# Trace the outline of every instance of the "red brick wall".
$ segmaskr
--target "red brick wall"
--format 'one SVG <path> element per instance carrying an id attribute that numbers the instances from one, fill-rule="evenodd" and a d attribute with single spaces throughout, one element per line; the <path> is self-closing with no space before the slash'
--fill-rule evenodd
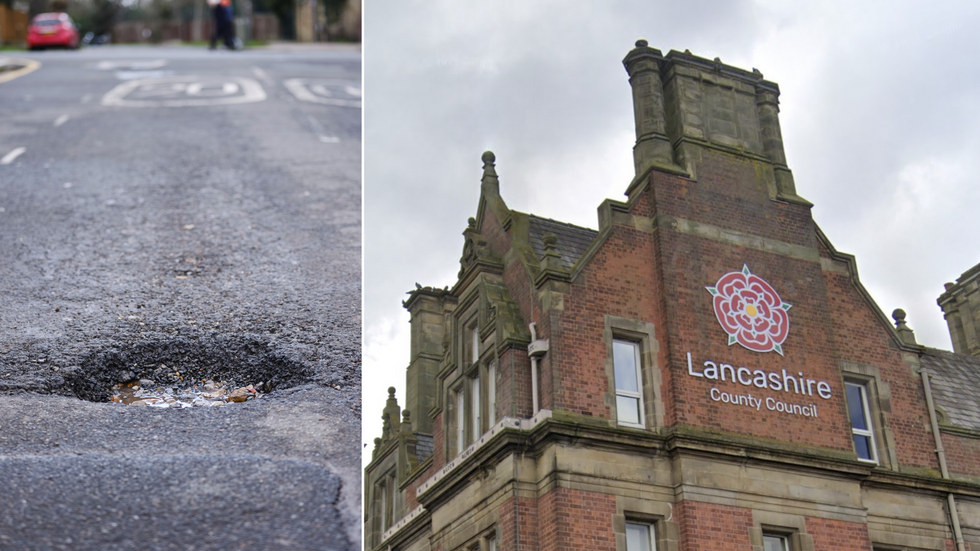
<path id="1" fill-rule="evenodd" d="M 434 472 L 444 466 L 446 462 L 445 451 L 445 429 L 443 421 L 446 414 L 445 404 L 441 413 L 436 416 L 433 422 L 433 443 L 434 447 L 432 467 Z"/>
<path id="2" fill-rule="evenodd" d="M 555 408 L 585 415 L 609 418 L 610 412 L 603 397 L 610 389 L 605 367 L 607 347 L 603 340 L 605 314 L 654 323 L 659 331 L 665 326 L 660 321 L 658 300 L 659 290 L 653 268 L 654 246 L 652 234 L 622 227 L 618 228 L 596 253 L 589 265 L 564 299 L 564 311 L 552 311 L 550 336 L 552 344 L 546 362 L 561 375 L 555 379 Z"/>
<path id="3" fill-rule="evenodd" d="M 680 549 L 687 551 L 753 551 L 749 531 L 753 526 L 752 512 L 748 509 L 684 500 L 674 506 L 675 521 L 679 524 L 680 534 Z"/>
<path id="4" fill-rule="evenodd" d="M 823 271 L 819 263 L 725 243 L 664 228 L 648 233 L 616 225 L 565 297 L 563 309 L 537 320 L 540 335 L 551 339 L 551 350 L 541 363 L 542 406 L 592 416 L 610 416 L 603 394 L 610 391 L 604 368 L 607 351 L 602 338 L 605 314 L 654 323 L 656 327 L 666 425 L 678 423 L 846 451 L 853 450 L 839 366 L 842 360 L 875 365 L 892 389 L 891 427 L 898 438 L 899 462 L 910 465 L 936 467 L 920 387 L 885 328 L 847 277 Z M 651 173 L 651 186 L 631 203 L 630 214 L 652 218 L 665 214 L 814 249 L 819 246 L 809 208 L 771 200 L 752 162 L 724 153 L 705 151 L 696 181 L 658 172 Z M 773 352 L 761 354 L 727 344 L 727 336 L 714 317 L 711 295 L 705 289 L 725 273 L 742 269 L 743 264 L 768 281 L 792 308 L 790 334 L 784 344 L 785 357 Z M 833 399 L 748 387 L 729 381 L 711 381 L 688 376 L 686 352 L 691 351 L 697 369 L 707 360 L 779 373 L 784 370 L 831 384 Z M 766 410 L 756 411 L 711 400 L 710 388 L 803 405 L 818 404 L 819 418 L 807 418 Z M 523 312 L 538 311 L 526 306 L 528 278 L 515 261 L 504 276 Z"/>
<path id="5" fill-rule="evenodd" d="M 889 385 L 892 394 L 889 424 L 896 437 L 896 451 L 899 463 L 938 469 L 938 460 L 934 452 L 935 446 L 929 423 L 921 379 L 915 375 L 909 365 L 902 360 L 899 350 L 888 347 L 889 337 L 881 323 L 864 303 L 847 275 L 827 272 L 824 277 L 835 307 L 834 326 L 834 340 L 841 359 L 872 365 L 879 368 L 882 380 Z"/>
<path id="6" fill-rule="evenodd" d="M 515 534 L 515 498 L 507 500 L 498 507 L 498 522 L 500 529 L 501 545 L 497 546 L 501 550 L 538 551 L 538 504 L 536 499 L 530 498 L 517 498 L 519 521 L 519 529 Z M 518 536 L 521 544 L 516 547 L 515 542 Z"/>
<path id="7" fill-rule="evenodd" d="M 612 518 L 616 512 L 615 497 L 604 494 L 560 488 L 556 488 L 538 499 L 539 551 L 616 551 L 615 536 L 612 527 Z"/>
<path id="8" fill-rule="evenodd" d="M 807 517 L 806 522 L 806 532 L 813 537 L 815 550 L 851 551 L 870 551 L 872 548 L 866 525 L 812 517 Z"/>
<path id="9" fill-rule="evenodd" d="M 951 474 L 957 474 L 976 477 L 980 477 L 980 440 L 962 437 L 947 433 L 941 434 L 947 462 L 947 466 Z"/>
<path id="10" fill-rule="evenodd" d="M 497 420 L 507 416 L 521 418 L 527 418 L 531 416 L 532 405 L 530 364 L 526 351 L 512 348 L 505 351 L 499 358 L 497 390 Z"/>

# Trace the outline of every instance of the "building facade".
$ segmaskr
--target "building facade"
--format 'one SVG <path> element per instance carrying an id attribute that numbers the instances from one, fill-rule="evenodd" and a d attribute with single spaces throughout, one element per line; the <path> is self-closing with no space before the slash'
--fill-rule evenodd
<path id="1" fill-rule="evenodd" d="M 411 314 L 411 348 L 403 410 L 391 389 L 365 478 L 365 544 L 367 549 L 408 551 L 681 550 L 805 551 L 816 550 L 980 550 L 980 357 L 980 294 L 970 271 L 939 298 L 950 325 L 963 335 L 954 353 L 920 347 L 898 309 L 889 320 L 861 285 L 853 257 L 837 251 L 811 218 L 811 204 L 798 195 L 784 154 L 778 118 L 778 87 L 759 74 L 672 50 L 667 56 L 640 40 L 624 60 L 632 89 L 636 128 L 635 178 L 626 188 L 627 201 L 605 200 L 598 208 L 598 231 L 510 210 L 501 195 L 493 153 L 485 152 L 480 201 L 465 231 L 458 281 L 448 288 L 418 287 L 403 304 Z"/>

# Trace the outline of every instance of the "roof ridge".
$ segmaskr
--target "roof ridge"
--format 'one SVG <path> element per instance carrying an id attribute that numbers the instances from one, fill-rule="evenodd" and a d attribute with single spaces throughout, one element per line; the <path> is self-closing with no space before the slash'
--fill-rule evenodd
<path id="1" fill-rule="evenodd" d="M 547 221 L 578 229 L 585 230 L 593 232 L 598 233 L 598 230 L 566 222 L 529 213 L 529 218 L 534 218 L 540 220 Z"/>

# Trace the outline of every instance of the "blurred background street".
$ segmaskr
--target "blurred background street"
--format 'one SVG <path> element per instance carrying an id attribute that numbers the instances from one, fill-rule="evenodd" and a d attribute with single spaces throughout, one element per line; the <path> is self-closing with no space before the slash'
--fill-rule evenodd
<path id="1" fill-rule="evenodd" d="M 0 48 L 24 48 L 27 44 L 28 24 L 41 13 L 65 13 L 71 17 L 81 37 L 89 36 L 83 43 L 202 45 L 209 41 L 213 28 L 213 8 L 207 0 L 0 0 Z M 227 4 L 233 19 L 234 33 L 246 45 L 258 46 L 283 41 L 306 43 L 333 42 L 359 43 L 361 36 L 361 0 L 227 0 Z"/>

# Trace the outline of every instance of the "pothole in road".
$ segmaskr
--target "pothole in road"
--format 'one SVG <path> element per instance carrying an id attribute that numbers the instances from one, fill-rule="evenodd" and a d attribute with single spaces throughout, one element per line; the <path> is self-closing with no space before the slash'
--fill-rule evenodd
<path id="1" fill-rule="evenodd" d="M 260 398 L 266 389 L 271 389 L 271 385 L 261 382 L 236 389 L 224 382 L 202 380 L 200 384 L 192 384 L 190 388 L 176 389 L 157 385 L 155 381 L 144 379 L 133 382 L 113 385 L 110 401 L 130 405 L 137 405 L 160 408 L 212 407 L 232 403 L 237 403 Z"/>
<path id="2" fill-rule="evenodd" d="M 82 359 L 80 366 L 65 378 L 72 391 L 80 399 L 98 402 L 114 401 L 126 404 L 173 408 L 200 407 L 253 400 L 270 391 L 284 389 L 308 382 L 312 377 L 312 371 L 289 354 L 266 343 L 239 337 L 225 337 L 192 339 L 179 337 L 171 340 L 137 342 L 127 347 L 114 347 L 98 351 Z"/>

